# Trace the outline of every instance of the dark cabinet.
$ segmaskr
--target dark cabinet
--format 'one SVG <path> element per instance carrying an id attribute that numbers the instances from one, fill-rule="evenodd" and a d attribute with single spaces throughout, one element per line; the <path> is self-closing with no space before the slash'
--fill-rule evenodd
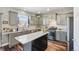
<path id="1" fill-rule="evenodd" d="M 32 42 L 32 51 L 44 51 L 47 47 L 47 34 L 33 41 Z"/>

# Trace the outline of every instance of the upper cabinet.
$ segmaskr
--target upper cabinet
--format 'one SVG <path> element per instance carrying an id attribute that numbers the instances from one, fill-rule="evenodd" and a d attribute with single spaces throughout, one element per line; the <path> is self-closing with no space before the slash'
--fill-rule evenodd
<path id="1" fill-rule="evenodd" d="M 0 34 L 2 31 L 2 14 L 0 12 Z"/>
<path id="2" fill-rule="evenodd" d="M 0 30 L 1 28 L 1 13 L 0 15 Z"/>
<path id="3" fill-rule="evenodd" d="M 49 27 L 56 26 L 56 16 L 54 15 L 44 15 L 43 18 L 43 25 Z"/>
<path id="4" fill-rule="evenodd" d="M 31 16 L 31 19 L 29 19 L 30 26 L 31 25 L 37 26 L 39 21 L 38 20 L 37 16 Z"/>
<path id="5" fill-rule="evenodd" d="M 38 15 L 40 16 L 37 16 L 37 24 L 38 26 L 42 26 L 43 24 L 42 16 Z"/>
<path id="6" fill-rule="evenodd" d="M 67 23 L 67 16 L 65 15 L 57 15 L 57 25 L 60 25 L 65 26 Z"/>
<path id="7" fill-rule="evenodd" d="M 18 13 L 17 12 L 9 11 L 9 24 L 13 26 L 18 25 L 18 19 L 19 21 L 18 17 Z"/>
<path id="8" fill-rule="evenodd" d="M 36 23 L 36 17 L 35 16 L 31 16 L 29 20 L 30 25 L 35 25 Z"/>

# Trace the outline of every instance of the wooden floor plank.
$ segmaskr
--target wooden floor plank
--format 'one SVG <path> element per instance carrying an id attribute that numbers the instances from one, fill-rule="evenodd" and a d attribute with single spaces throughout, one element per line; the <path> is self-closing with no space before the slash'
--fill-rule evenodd
<path id="1" fill-rule="evenodd" d="M 46 50 L 47 51 L 67 51 L 67 43 L 66 42 L 58 41 L 48 41 L 48 46 Z"/>

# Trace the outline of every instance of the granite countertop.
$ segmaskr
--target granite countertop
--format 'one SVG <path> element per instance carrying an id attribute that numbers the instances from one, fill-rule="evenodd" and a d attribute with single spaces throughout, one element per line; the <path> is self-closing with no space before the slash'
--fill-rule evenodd
<path id="1" fill-rule="evenodd" d="M 2 35 L 10 34 L 14 33 L 23 32 L 25 31 L 16 31 L 14 32 L 3 32 Z"/>
<path id="2" fill-rule="evenodd" d="M 39 32 L 32 33 L 28 34 L 15 37 L 16 40 L 22 44 L 25 44 L 34 40 L 38 38 L 47 34 L 48 32 L 39 31 Z"/>
<path id="3" fill-rule="evenodd" d="M 27 29 L 29 30 L 20 31 L 8 32 L 3 32 L 2 35 L 10 34 L 15 33 L 23 32 L 27 31 L 31 31 L 32 32 L 36 29 Z"/>
<path id="4" fill-rule="evenodd" d="M 57 29 L 56 31 L 57 31 L 68 32 L 65 30 L 61 30 Z"/>

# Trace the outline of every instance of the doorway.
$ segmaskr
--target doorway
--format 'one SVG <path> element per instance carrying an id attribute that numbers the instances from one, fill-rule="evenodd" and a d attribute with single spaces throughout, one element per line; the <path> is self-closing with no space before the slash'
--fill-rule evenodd
<path id="1" fill-rule="evenodd" d="M 74 36 L 73 31 L 73 23 L 74 25 L 73 21 L 73 17 L 69 17 L 69 51 L 73 51 L 73 43 L 74 45 L 73 40 L 73 34 Z"/>

